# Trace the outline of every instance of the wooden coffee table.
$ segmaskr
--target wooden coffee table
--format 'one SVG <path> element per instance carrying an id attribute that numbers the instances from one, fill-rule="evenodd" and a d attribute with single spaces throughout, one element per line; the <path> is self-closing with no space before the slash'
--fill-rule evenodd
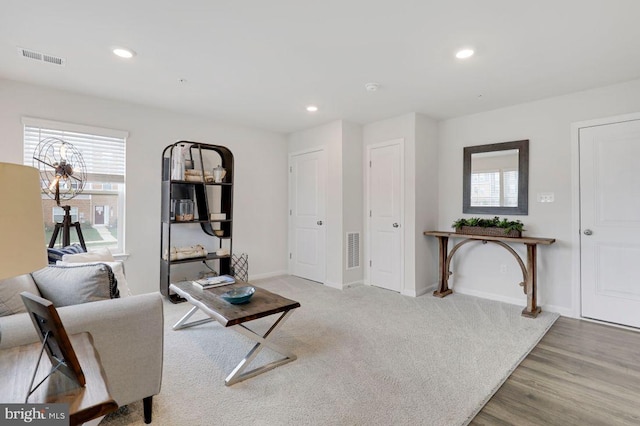
<path id="1" fill-rule="evenodd" d="M 300 307 L 300 303 L 289 299 L 255 286 L 255 293 L 248 303 L 239 305 L 232 305 L 219 296 L 235 287 L 241 287 L 249 284 L 241 282 L 229 285 L 207 289 L 203 289 L 189 281 L 185 281 L 171 284 L 169 289 L 192 304 L 193 308 L 174 325 L 172 329 L 177 330 L 197 325 L 215 320 L 223 326 L 234 330 L 256 342 L 256 344 L 225 379 L 225 384 L 229 386 L 295 360 L 296 355 L 276 345 L 270 338 L 275 330 L 282 326 L 296 308 Z M 246 372 L 247 367 L 265 346 L 285 357 Z M 246 327 L 243 323 L 275 314 L 279 314 L 271 327 L 265 333 L 261 335 Z M 188 319 L 199 309 L 211 318 L 194 321 L 187 323 Z"/>

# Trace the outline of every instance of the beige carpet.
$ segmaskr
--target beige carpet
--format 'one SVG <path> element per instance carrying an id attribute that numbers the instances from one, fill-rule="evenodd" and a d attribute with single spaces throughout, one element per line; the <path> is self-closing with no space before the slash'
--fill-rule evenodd
<path id="1" fill-rule="evenodd" d="M 299 356 L 295 361 L 230 387 L 224 386 L 224 379 L 253 345 L 246 337 L 212 323 L 173 332 L 170 327 L 191 307 L 187 304 L 165 304 L 165 358 L 162 391 L 154 400 L 153 425 L 456 425 L 467 424 L 556 320 L 557 314 L 544 312 L 536 319 L 523 318 L 520 314 L 522 307 L 456 294 L 440 299 L 428 295 L 412 298 L 373 287 L 359 286 L 342 291 L 332 289 L 313 282 L 286 276 L 253 283 L 300 302 L 301 306 L 274 336 L 277 342 Z M 103 420 L 100 425 L 143 425 L 141 401 L 121 409 Z M 254 328 L 263 330 L 268 323 L 260 319 Z M 269 359 L 261 355 L 260 363 Z"/>

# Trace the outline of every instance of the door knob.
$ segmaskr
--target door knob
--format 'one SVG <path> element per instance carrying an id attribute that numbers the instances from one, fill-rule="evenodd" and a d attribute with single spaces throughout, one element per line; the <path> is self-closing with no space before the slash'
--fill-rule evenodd
<path id="1" fill-rule="evenodd" d="M 323 225 L 323 221 L 319 220 L 318 222 L 317 220 L 317 225 Z"/>
<path id="2" fill-rule="evenodd" d="M 394 228 L 398 228 L 400 225 L 397 223 L 395 223 L 392 225 Z"/>
<path id="3" fill-rule="evenodd" d="M 588 236 L 593 234 L 592 230 L 589 229 L 585 229 L 583 233 Z"/>

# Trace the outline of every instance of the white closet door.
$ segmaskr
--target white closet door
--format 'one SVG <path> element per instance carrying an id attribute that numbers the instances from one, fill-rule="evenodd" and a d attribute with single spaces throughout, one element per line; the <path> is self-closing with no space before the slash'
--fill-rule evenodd
<path id="1" fill-rule="evenodd" d="M 291 156 L 291 217 L 292 223 L 291 256 L 291 274 L 307 279 L 324 283 L 326 275 L 326 226 L 325 221 L 326 177 L 326 155 L 324 150 L 311 152 Z"/>
<path id="2" fill-rule="evenodd" d="M 579 140 L 580 159 L 581 281 L 582 316 L 640 328 L 640 280 L 636 263 L 640 261 L 640 177 L 638 163 L 640 156 L 640 121 L 636 120 L 580 129 Z"/>
<path id="3" fill-rule="evenodd" d="M 368 149 L 369 170 L 368 174 L 369 202 L 369 284 L 380 287 L 400 292 L 402 288 L 402 211 L 402 181 L 403 177 L 402 162 L 402 141 L 391 141 L 386 144 L 373 146 Z"/>

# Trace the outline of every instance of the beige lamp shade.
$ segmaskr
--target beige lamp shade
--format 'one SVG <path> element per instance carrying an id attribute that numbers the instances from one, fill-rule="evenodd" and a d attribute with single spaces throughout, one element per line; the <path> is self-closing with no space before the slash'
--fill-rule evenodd
<path id="1" fill-rule="evenodd" d="M 39 171 L 35 168 L 16 164 L 0 163 L 0 239 L 0 279 L 9 278 L 39 270 L 47 265 L 47 255 L 45 241 Z"/>

